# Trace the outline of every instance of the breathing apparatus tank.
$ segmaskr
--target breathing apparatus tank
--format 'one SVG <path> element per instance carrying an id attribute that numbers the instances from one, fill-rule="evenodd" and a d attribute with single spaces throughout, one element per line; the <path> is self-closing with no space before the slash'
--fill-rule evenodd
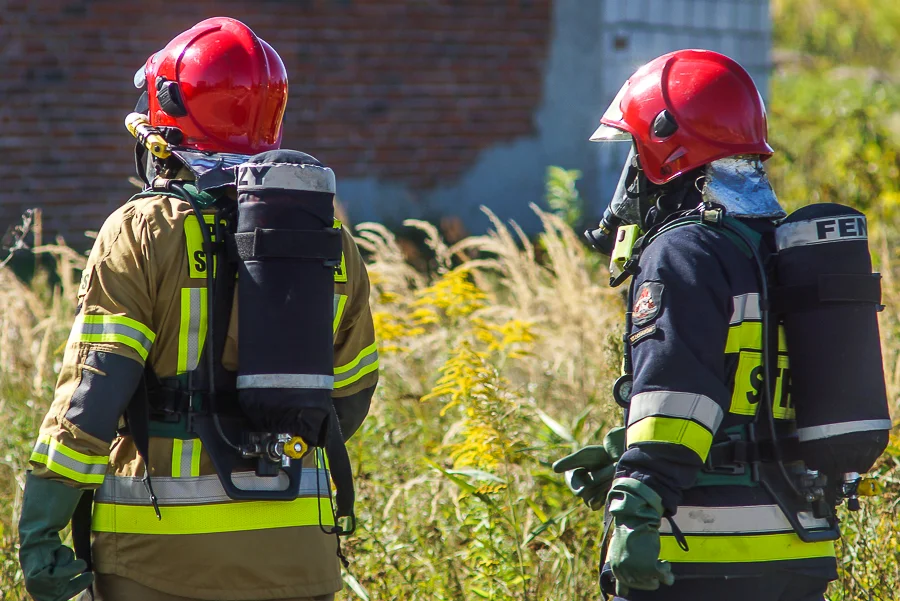
<path id="1" fill-rule="evenodd" d="M 331 396 L 333 385 L 333 319 L 334 269 L 341 262 L 341 231 L 334 227 L 333 199 L 335 191 L 334 173 L 308 155 L 295 151 L 278 150 L 258 154 L 239 166 L 237 175 L 238 213 L 235 241 L 238 255 L 239 369 L 237 376 L 238 402 L 255 429 L 265 432 L 286 433 L 301 437 L 312 446 L 325 447 L 331 429 L 337 428 Z"/>
<path id="2" fill-rule="evenodd" d="M 880 275 L 873 274 L 868 246 L 866 217 L 857 210 L 838 204 L 823 203 L 805 206 L 786 218 L 776 230 L 777 257 L 775 270 L 776 286 L 773 292 L 773 309 L 782 318 L 790 360 L 790 394 L 796 413 L 796 423 L 801 457 L 809 468 L 848 482 L 869 470 L 886 447 L 891 426 L 887 400 L 877 317 L 881 302 Z"/>

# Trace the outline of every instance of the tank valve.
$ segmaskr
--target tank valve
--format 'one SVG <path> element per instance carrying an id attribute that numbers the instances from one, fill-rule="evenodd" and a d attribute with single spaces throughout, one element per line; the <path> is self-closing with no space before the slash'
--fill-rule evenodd
<path id="1" fill-rule="evenodd" d="M 299 436 L 294 436 L 284 444 L 284 454 L 293 459 L 300 459 L 305 456 L 309 449 L 309 445 Z"/>
<path id="2" fill-rule="evenodd" d="M 860 509 L 860 505 L 858 495 L 858 489 L 861 479 L 859 473 L 855 472 L 848 472 L 843 474 L 842 491 L 842 496 L 847 499 L 847 506 L 850 511 L 857 511 Z"/>

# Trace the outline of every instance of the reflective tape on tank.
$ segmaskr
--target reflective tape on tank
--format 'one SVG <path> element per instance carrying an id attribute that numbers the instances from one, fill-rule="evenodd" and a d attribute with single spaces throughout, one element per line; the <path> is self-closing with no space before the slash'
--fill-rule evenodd
<path id="1" fill-rule="evenodd" d="M 181 288 L 181 295 L 179 339 L 177 362 L 177 374 L 183 374 L 198 368 L 207 332 L 207 288 Z"/>
<path id="2" fill-rule="evenodd" d="M 794 531 L 791 525 L 779 505 L 766 505 L 719 507 L 679 506 L 673 519 L 678 527 L 685 535 L 692 534 L 773 533 Z M 798 519 L 806 529 L 829 528 L 828 520 L 818 519 L 806 512 L 799 512 Z M 660 533 L 671 534 L 673 530 L 667 520 L 660 525 Z"/>
<path id="3" fill-rule="evenodd" d="M 104 343 L 120 343 L 136 351 L 142 359 L 146 360 L 156 336 L 156 334 L 143 324 L 133 319 L 118 315 L 79 315 L 76 319 L 69 338 L 69 342 Z"/>
<path id="4" fill-rule="evenodd" d="M 655 415 L 693 420 L 700 423 L 713 432 L 717 431 L 724 417 L 724 412 L 716 402 L 704 395 L 684 392 L 666 391 L 652 391 L 637 394 L 632 397 L 629 406 L 629 426 L 636 423 L 645 418 Z"/>
<path id="5" fill-rule="evenodd" d="M 663 535 L 660 539 L 660 559 L 675 563 L 750 563 L 835 557 L 835 549 L 832 541 L 805 543 L 794 533 L 738 535 L 733 536 L 719 535 L 685 535 L 689 550 L 685 553 L 673 535 Z"/>
<path id="6" fill-rule="evenodd" d="M 804 442 L 823 439 L 852 433 L 879 430 L 892 430 L 892 423 L 890 419 L 881 419 L 879 420 L 861 420 L 857 421 L 828 424 L 817 426 L 798 428 L 797 433 L 800 442 Z"/>
<path id="7" fill-rule="evenodd" d="M 334 194 L 336 189 L 334 172 L 330 168 L 309 164 L 265 163 L 247 163 L 237 166 L 237 188 L 239 194 L 250 191 L 262 191 L 278 189 L 305 192 L 316 192 Z"/>
<path id="8" fill-rule="evenodd" d="M 44 465 L 51 471 L 69 479 L 84 484 L 102 484 L 106 475 L 109 456 L 90 456 L 66 447 L 61 441 L 52 438 L 48 435 L 39 437 L 29 461 Z"/>
<path id="9" fill-rule="evenodd" d="M 172 468 L 172 476 L 178 478 L 186 478 L 199 476 L 201 451 L 202 445 L 200 439 L 189 439 L 185 440 L 177 439 L 173 439 Z"/>
<path id="10" fill-rule="evenodd" d="M 679 445 L 689 448 L 697 454 L 703 462 L 707 459 L 714 435 L 705 427 L 693 421 L 685 419 L 656 416 L 650 416 L 626 428 L 626 443 L 629 448 L 635 444 L 651 442 Z"/>
<path id="11" fill-rule="evenodd" d="M 775 231 L 777 250 L 782 250 L 794 247 L 816 245 L 835 242 L 845 242 L 857 240 L 867 241 L 867 224 L 865 216 L 858 214 L 845 214 L 780 224 Z"/>
<path id="12" fill-rule="evenodd" d="M 314 389 L 333 390 L 335 378 L 331 376 L 316 374 L 251 374 L 249 375 L 238 375 L 237 380 L 237 389 L 246 389 L 275 388 L 290 389 Z"/>
<path id="13" fill-rule="evenodd" d="M 362 349 L 358 355 L 350 362 L 342 366 L 335 367 L 334 371 L 335 375 L 334 386 L 336 389 L 348 386 L 358 381 L 365 375 L 378 370 L 379 366 L 379 358 L 377 350 L 377 342 L 373 342 L 372 344 Z"/>
<path id="14" fill-rule="evenodd" d="M 131 534 L 174 535 L 203 534 L 307 526 L 332 526 L 334 522 L 330 498 L 318 497 L 308 497 L 289 501 L 237 501 L 204 505 L 172 505 L 160 508 L 161 519 L 157 518 L 152 508 L 146 506 L 113 504 L 95 501 L 93 509 L 92 531 Z M 154 490 L 158 479 L 153 479 Z"/>
<path id="15" fill-rule="evenodd" d="M 348 297 L 347 295 L 338 294 L 334 294 L 333 313 L 334 316 L 333 321 L 333 333 L 337 333 L 345 308 Z"/>
<path id="16" fill-rule="evenodd" d="M 733 312 L 730 321 L 731 326 L 746 321 L 761 321 L 760 295 L 757 293 L 747 293 L 749 294 L 738 295 L 733 297 Z"/>
<path id="17" fill-rule="evenodd" d="M 207 475 L 192 477 L 153 477 L 152 484 L 160 507 L 213 504 L 234 502 L 226 493 L 217 475 Z M 109 475 L 95 494 L 96 502 L 121 505 L 150 506 L 151 502 L 146 484 L 142 478 Z M 277 477 L 260 477 L 251 472 L 240 472 L 232 474 L 232 481 L 237 488 L 248 491 L 274 491 L 285 490 L 289 483 L 287 475 L 280 471 Z M 328 497 L 330 493 L 329 484 L 329 473 L 325 469 L 303 468 L 301 475 L 299 497 Z"/>

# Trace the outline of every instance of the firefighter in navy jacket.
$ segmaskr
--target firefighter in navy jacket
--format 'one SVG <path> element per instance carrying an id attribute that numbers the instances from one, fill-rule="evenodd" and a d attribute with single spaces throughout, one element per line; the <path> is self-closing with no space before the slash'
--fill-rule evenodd
<path id="1" fill-rule="evenodd" d="M 607 501 L 608 536 L 600 582 L 605 592 L 625 601 L 711 599 L 785 601 L 822 600 L 829 581 L 837 577 L 833 541 L 803 542 L 773 496 L 752 477 L 746 464 L 712 464 L 713 449 L 724 442 L 745 438 L 762 403 L 770 397 L 775 424 L 789 431 L 793 422 L 787 349 L 780 334 L 773 378 L 777 380 L 770 395 L 764 395 L 760 281 L 755 260 L 745 241 L 750 240 L 762 255 L 771 251 L 775 221 L 785 216 L 769 184 L 762 164 L 773 152 L 766 141 L 767 129 L 764 105 L 748 73 L 733 60 L 711 51 L 685 50 L 663 55 L 639 69 L 624 85 L 602 119 L 592 141 L 624 140 L 633 143 L 619 186 L 598 230 L 592 233 L 597 247 L 609 253 L 611 234 L 626 224 L 644 233 L 628 267 L 634 276 L 630 291 L 626 367 L 632 378 L 618 391 L 627 405 L 625 445 L 617 449 L 613 443 L 592 462 L 564 459 L 556 471 L 569 470 L 577 493 L 592 487 L 594 500 L 609 485 Z M 705 221 L 726 215 L 740 223 L 744 237 Z M 828 530 L 829 522 L 801 512 L 804 527 L 813 532 Z M 693 224 L 675 223 L 693 213 L 698 217 Z M 606 464 L 618 458 L 613 477 Z"/>

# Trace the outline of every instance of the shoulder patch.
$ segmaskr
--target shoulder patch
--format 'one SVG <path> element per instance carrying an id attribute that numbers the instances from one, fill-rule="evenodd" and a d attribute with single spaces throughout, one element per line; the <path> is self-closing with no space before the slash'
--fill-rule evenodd
<path id="1" fill-rule="evenodd" d="M 664 285 L 660 282 L 645 282 L 636 290 L 634 305 L 632 308 L 632 323 L 637 326 L 642 326 L 648 324 L 657 317 L 662 306 L 662 297 L 664 290 Z"/>

